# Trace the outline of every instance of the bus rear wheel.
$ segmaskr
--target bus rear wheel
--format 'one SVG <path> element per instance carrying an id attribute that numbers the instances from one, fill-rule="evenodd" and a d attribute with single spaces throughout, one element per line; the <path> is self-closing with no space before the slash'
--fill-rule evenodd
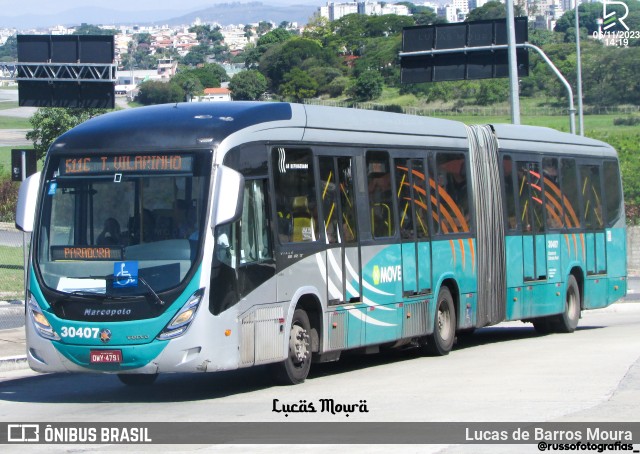
<path id="1" fill-rule="evenodd" d="M 120 381 L 124 384 L 130 386 L 144 386 L 153 384 L 157 378 L 159 374 L 117 374 Z"/>
<path id="2" fill-rule="evenodd" d="M 427 337 L 427 342 L 423 349 L 425 353 L 436 356 L 443 356 L 448 354 L 451 350 L 455 341 L 456 318 L 453 298 L 450 291 L 447 287 L 442 287 L 438 294 L 436 309 L 434 329 L 433 333 Z"/>
<path id="3" fill-rule="evenodd" d="M 310 335 L 311 329 L 309 319 L 307 313 L 301 309 L 296 309 L 293 315 L 289 336 L 288 357 L 282 362 L 271 365 L 271 371 L 274 379 L 278 384 L 287 385 L 299 384 L 305 381 L 308 375 L 310 369 L 312 356 Z"/>
<path id="4" fill-rule="evenodd" d="M 576 280 L 574 276 L 570 274 L 567 284 L 565 303 L 565 309 L 563 313 L 559 314 L 553 318 L 551 323 L 555 332 L 562 333 L 571 333 L 575 331 L 579 321 L 581 308 L 580 305 L 580 291 Z"/>

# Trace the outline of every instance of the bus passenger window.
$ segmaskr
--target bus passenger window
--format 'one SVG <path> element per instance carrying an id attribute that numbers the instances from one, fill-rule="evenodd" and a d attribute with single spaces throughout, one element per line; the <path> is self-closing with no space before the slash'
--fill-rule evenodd
<path id="1" fill-rule="evenodd" d="M 580 168 L 582 201 L 583 207 L 582 211 L 584 218 L 584 224 L 586 229 L 600 229 L 604 228 L 604 221 L 602 212 L 601 195 L 601 186 L 600 181 L 599 166 L 595 165 L 580 165 Z"/>
<path id="2" fill-rule="evenodd" d="M 517 221 L 514 190 L 513 179 L 513 162 L 510 156 L 505 156 L 503 159 L 503 172 L 504 180 L 505 198 L 507 226 L 507 230 L 517 230 Z"/>
<path id="3" fill-rule="evenodd" d="M 339 199 L 342 216 L 341 223 L 342 240 L 346 243 L 357 243 L 358 239 L 358 230 L 356 210 L 354 183 L 352 164 L 352 158 L 348 157 L 341 157 L 337 159 L 338 167 L 338 177 L 340 193 Z"/>
<path id="4" fill-rule="evenodd" d="M 398 200 L 398 210 L 399 226 L 401 239 L 413 239 L 415 234 L 414 228 L 413 217 L 410 165 L 408 159 L 395 159 L 396 181 L 397 188 L 396 193 Z"/>
<path id="5" fill-rule="evenodd" d="M 428 207 L 428 192 L 425 188 L 427 183 L 426 180 L 424 164 L 422 159 L 417 159 L 412 161 L 412 177 L 413 201 L 415 209 L 416 221 L 416 232 L 418 238 L 428 238 L 430 234 L 429 230 Z"/>
<path id="6" fill-rule="evenodd" d="M 319 157 L 320 181 L 320 194 L 322 201 L 324 224 L 324 231 L 326 240 L 328 244 L 333 244 L 337 243 L 339 234 L 338 227 L 339 212 L 336 201 L 336 192 L 337 184 L 333 157 Z"/>
<path id="7" fill-rule="evenodd" d="M 389 167 L 389 160 L 387 152 L 367 152 L 367 170 L 369 202 L 372 234 L 374 238 L 392 237 L 395 233 L 392 193 L 391 175 Z"/>
<path id="8" fill-rule="evenodd" d="M 278 233 L 281 243 L 294 242 L 305 242 L 316 241 L 318 237 L 317 227 L 318 223 L 315 195 L 315 184 L 312 152 L 308 149 L 292 149 L 280 147 L 272 149 L 272 165 L 274 176 L 274 188 L 276 196 L 276 212 L 278 216 Z"/>
<path id="9" fill-rule="evenodd" d="M 607 225 L 611 226 L 620 218 L 622 202 L 622 193 L 620 181 L 620 176 L 618 163 L 614 161 L 605 161 L 603 166 L 604 172 L 604 179 L 607 183 L 605 188 L 607 218 Z"/>
<path id="10" fill-rule="evenodd" d="M 269 238 L 269 230 L 266 206 L 264 184 L 263 180 L 247 180 L 245 184 L 241 222 L 240 243 L 240 264 L 264 261 L 264 260 L 272 258 L 271 245 Z"/>
<path id="11" fill-rule="evenodd" d="M 556 229 L 564 228 L 564 220 L 562 204 L 562 195 L 559 186 L 559 181 L 558 158 L 545 158 L 542 162 L 544 191 L 544 204 L 546 211 L 547 228 Z"/>
<path id="12" fill-rule="evenodd" d="M 568 229 L 579 229 L 581 226 L 579 208 L 578 188 L 577 167 L 574 159 L 562 159 L 560 167 L 561 184 L 561 188 L 563 196 L 563 204 L 565 216 L 565 224 Z"/>
<path id="13" fill-rule="evenodd" d="M 517 168 L 518 174 L 518 188 L 520 211 L 519 217 L 524 232 L 543 232 L 545 228 L 544 212 L 542 206 L 543 202 L 542 197 L 541 175 L 539 169 L 539 164 L 535 162 L 518 162 Z"/>
<path id="14" fill-rule="evenodd" d="M 466 172 L 466 161 L 465 154 L 438 153 L 436 160 L 437 182 L 438 189 L 439 207 L 438 216 L 442 233 L 457 233 L 470 231 L 470 218 L 469 197 Z"/>

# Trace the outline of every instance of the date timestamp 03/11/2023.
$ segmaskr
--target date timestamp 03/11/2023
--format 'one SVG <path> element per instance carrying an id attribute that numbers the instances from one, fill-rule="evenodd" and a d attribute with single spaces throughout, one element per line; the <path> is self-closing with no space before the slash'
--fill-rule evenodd
<path id="1" fill-rule="evenodd" d="M 621 31 L 594 31 L 592 34 L 593 38 L 598 39 L 604 41 L 604 45 L 610 45 L 622 47 L 629 47 L 629 39 L 640 39 L 640 30 L 629 30 Z"/>

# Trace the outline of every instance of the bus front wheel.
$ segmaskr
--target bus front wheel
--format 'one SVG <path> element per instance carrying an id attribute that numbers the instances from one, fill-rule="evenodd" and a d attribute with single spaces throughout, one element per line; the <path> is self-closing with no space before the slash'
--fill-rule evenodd
<path id="1" fill-rule="evenodd" d="M 308 375 L 310 369 L 312 356 L 310 335 L 311 329 L 309 319 L 307 313 L 301 309 L 296 309 L 293 315 L 289 334 L 288 353 L 288 357 L 282 362 L 273 364 L 271 369 L 273 377 L 277 383 L 285 385 L 299 384 L 305 381 Z"/>
<path id="2" fill-rule="evenodd" d="M 448 354 L 451 350 L 455 341 L 456 318 L 453 298 L 450 291 L 447 287 L 441 287 L 438 294 L 435 317 L 435 326 L 432 334 L 427 337 L 427 342 L 424 347 L 425 353 L 438 356 L 443 356 Z"/>

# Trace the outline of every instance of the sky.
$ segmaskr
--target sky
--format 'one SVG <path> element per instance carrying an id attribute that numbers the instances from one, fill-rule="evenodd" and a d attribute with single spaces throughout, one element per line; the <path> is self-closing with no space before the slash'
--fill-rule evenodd
<path id="1" fill-rule="evenodd" d="M 76 8 L 99 7 L 124 11 L 163 10 L 173 10 L 183 13 L 213 6 L 218 3 L 248 2 L 252 0 L 135 0 L 128 0 L 117 2 L 111 2 L 103 0 L 0 0 L 0 10 L 3 16 L 17 16 L 27 14 L 53 14 Z M 303 4 L 316 3 L 309 0 L 258 0 L 265 4 Z"/>

